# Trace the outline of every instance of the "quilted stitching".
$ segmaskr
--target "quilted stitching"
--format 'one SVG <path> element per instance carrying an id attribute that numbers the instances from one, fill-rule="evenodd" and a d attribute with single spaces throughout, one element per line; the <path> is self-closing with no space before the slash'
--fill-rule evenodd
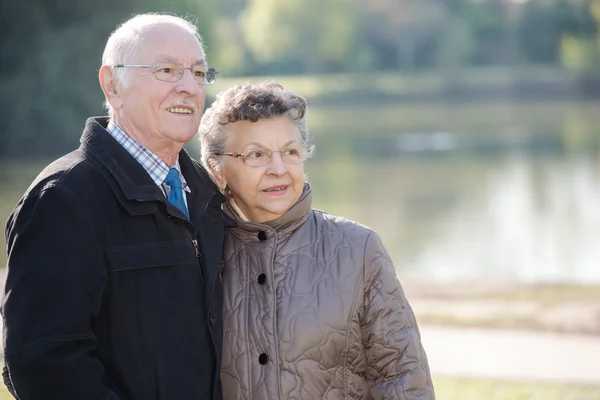
<path id="1" fill-rule="evenodd" d="M 363 226 L 346 219 L 311 209 L 311 193 L 308 185 L 301 199 L 281 220 L 264 225 L 241 222 L 228 233 L 225 242 L 225 264 L 222 275 L 224 288 L 224 342 L 222 376 L 224 400 L 239 399 L 434 399 L 430 375 L 415 318 L 396 277 L 389 257 L 376 233 Z M 269 360 L 264 366 L 259 363 L 259 355 L 268 354 Z M 256 238 L 260 230 L 267 232 L 267 240 L 261 241 Z M 267 281 L 260 285 L 257 277 L 264 272 Z"/>

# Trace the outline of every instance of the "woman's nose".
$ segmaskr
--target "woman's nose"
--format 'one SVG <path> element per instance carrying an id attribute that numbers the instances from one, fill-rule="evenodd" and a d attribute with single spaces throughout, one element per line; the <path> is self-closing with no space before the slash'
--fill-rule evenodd
<path id="1" fill-rule="evenodd" d="M 280 152 L 273 152 L 271 156 L 271 160 L 269 164 L 268 163 L 268 168 L 267 173 L 278 175 L 281 175 L 287 172 L 287 166 L 283 160 L 282 156 L 281 156 Z"/>

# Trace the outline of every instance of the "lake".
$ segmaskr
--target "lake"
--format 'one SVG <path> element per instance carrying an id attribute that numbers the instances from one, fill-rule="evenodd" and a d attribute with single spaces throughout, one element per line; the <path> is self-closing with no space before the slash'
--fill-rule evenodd
<path id="1" fill-rule="evenodd" d="M 309 125 L 317 153 L 306 164 L 307 177 L 313 186 L 315 207 L 356 220 L 377 230 L 388 250 L 400 275 L 438 281 L 494 279 L 502 281 L 600 283 L 600 160 L 600 102 L 552 102 L 528 103 L 402 103 L 379 105 L 334 107 L 315 104 L 309 114 Z M 42 164 L 42 162 L 3 161 L 0 179 L 0 216 L 3 221 Z M 197 148 L 192 144 L 189 149 L 194 153 Z"/>

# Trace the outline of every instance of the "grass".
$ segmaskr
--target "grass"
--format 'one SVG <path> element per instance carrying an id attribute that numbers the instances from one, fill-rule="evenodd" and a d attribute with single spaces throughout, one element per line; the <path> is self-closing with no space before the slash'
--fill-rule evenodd
<path id="1" fill-rule="evenodd" d="M 434 379 L 437 400 L 600 400 L 600 387 L 551 383 L 513 382 L 490 380 L 455 378 L 440 377 Z M 0 387 L 0 400 L 9 400 L 13 399 L 4 386 Z"/>

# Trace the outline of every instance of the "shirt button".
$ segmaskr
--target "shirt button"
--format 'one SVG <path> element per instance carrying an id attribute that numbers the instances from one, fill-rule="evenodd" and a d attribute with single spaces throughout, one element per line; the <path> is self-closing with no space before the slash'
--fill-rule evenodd
<path id="1" fill-rule="evenodd" d="M 261 285 L 265 284 L 267 279 L 266 274 L 262 273 L 258 276 L 258 283 Z"/>
<path id="2" fill-rule="evenodd" d="M 268 355 L 264 353 L 262 353 L 259 357 L 259 363 L 262 365 L 268 364 L 267 363 L 269 359 Z"/>
<path id="3" fill-rule="evenodd" d="M 264 241 L 267 240 L 267 235 L 265 231 L 260 231 L 258 234 L 258 238 L 260 241 Z"/>

